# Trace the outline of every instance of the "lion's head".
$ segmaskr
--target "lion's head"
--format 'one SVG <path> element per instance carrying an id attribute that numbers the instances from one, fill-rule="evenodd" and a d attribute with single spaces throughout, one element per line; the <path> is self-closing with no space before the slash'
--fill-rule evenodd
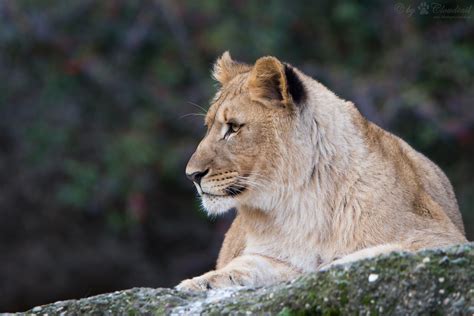
<path id="1" fill-rule="evenodd" d="M 300 113 L 299 108 L 306 98 L 305 88 L 296 70 L 273 57 L 262 57 L 252 66 L 233 61 L 227 51 L 219 58 L 214 66 L 213 75 L 220 84 L 220 89 L 214 98 L 205 119 L 207 133 L 192 156 L 186 168 L 186 174 L 194 183 L 201 197 L 204 208 L 211 214 L 218 214 L 243 204 L 264 209 L 278 200 L 279 187 L 289 187 L 292 169 L 288 170 L 288 159 L 306 159 L 294 151 L 299 151 L 299 142 L 304 143 L 305 139 L 295 139 L 293 131 L 297 130 L 297 124 Z"/>

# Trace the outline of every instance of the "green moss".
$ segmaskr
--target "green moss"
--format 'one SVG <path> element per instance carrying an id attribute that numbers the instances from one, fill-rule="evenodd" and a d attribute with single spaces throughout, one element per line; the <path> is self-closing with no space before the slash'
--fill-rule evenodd
<path id="1" fill-rule="evenodd" d="M 278 313 L 278 316 L 291 316 L 296 315 L 288 308 L 286 307 Z"/>
<path id="2" fill-rule="evenodd" d="M 361 301 L 362 303 L 362 304 L 366 305 L 370 305 L 372 300 L 371 296 L 367 295 L 368 296 L 364 296 Z"/>
<path id="3" fill-rule="evenodd" d="M 326 309 L 323 314 L 325 316 L 337 316 L 341 315 L 341 311 L 339 309 L 333 308 L 329 308 L 331 309 Z"/>

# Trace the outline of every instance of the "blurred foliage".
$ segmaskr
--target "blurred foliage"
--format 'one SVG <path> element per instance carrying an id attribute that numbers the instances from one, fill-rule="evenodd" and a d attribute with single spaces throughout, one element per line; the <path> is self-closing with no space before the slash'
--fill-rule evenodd
<path id="1" fill-rule="evenodd" d="M 0 0 L 0 187 L 0 251 L 10 254 L 0 274 L 13 276 L 0 284 L 0 309 L 21 309 L 49 301 L 138 285 L 171 285 L 187 275 L 195 274 L 212 266 L 226 223 L 219 221 L 210 224 L 199 210 L 192 187 L 184 177 L 184 165 L 203 134 L 202 119 L 200 106 L 205 108 L 215 88 L 208 72 L 213 62 L 224 50 L 230 50 L 235 59 L 251 62 L 263 55 L 274 55 L 293 64 L 323 83 L 342 97 L 353 101 L 368 118 L 405 139 L 416 148 L 441 165 L 453 182 L 470 238 L 474 237 L 473 145 L 474 141 L 474 20 L 471 11 L 467 17 L 440 17 L 419 14 L 416 3 L 402 1 L 398 3 L 371 1 L 221 1 L 131 1 L 119 0 L 97 1 L 18 1 Z M 48 288 L 36 280 L 50 280 L 59 275 L 59 279 Z M 116 264 L 103 272 L 90 262 L 103 265 Z M 29 265 L 25 262 L 44 264 L 44 269 Z M 78 252 L 86 258 L 78 260 Z"/>

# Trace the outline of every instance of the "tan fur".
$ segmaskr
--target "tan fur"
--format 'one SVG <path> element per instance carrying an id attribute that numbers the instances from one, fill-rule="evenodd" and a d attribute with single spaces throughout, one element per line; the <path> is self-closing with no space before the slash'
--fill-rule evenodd
<path id="1" fill-rule="evenodd" d="M 208 171 L 198 186 L 204 208 L 211 214 L 223 213 L 231 208 L 237 208 L 239 214 L 226 235 L 217 263 L 217 269 L 195 278 L 183 281 L 177 288 L 199 290 L 239 285 L 263 285 L 290 279 L 300 274 L 396 250 L 410 251 L 465 242 L 463 223 L 451 185 L 445 175 L 435 164 L 397 137 L 366 120 L 352 103 L 342 100 L 315 80 L 292 68 L 303 85 L 307 97 L 297 105 L 293 100 L 283 64 L 275 57 L 262 57 L 253 67 L 232 61 L 227 52 L 216 63 L 214 76 L 220 81 L 222 86 L 208 112 L 206 119 L 208 132 L 189 161 L 186 173 Z M 246 189 L 236 196 L 229 196 L 230 187 Z M 229 127 L 238 125 L 234 133 L 228 134 Z"/>

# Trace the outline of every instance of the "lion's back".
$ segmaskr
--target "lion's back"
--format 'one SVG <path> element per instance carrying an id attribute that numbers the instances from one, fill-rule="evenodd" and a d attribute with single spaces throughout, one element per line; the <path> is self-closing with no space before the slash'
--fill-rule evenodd
<path id="1" fill-rule="evenodd" d="M 429 159 L 421 153 L 415 150 L 404 141 L 399 139 L 401 146 L 406 148 L 407 158 L 412 160 L 417 168 L 415 168 L 415 174 L 420 180 L 423 188 L 427 193 L 436 203 L 440 205 L 443 210 L 449 218 L 462 233 L 465 234 L 464 226 L 452 185 L 446 175 L 436 163 Z"/>
<path id="2" fill-rule="evenodd" d="M 413 211 L 428 212 L 430 216 L 436 216 L 435 212 L 438 210 L 445 213 L 455 226 L 464 234 L 464 228 L 462 219 L 452 185 L 446 175 L 436 164 L 421 153 L 417 151 L 406 142 L 397 136 L 383 129 L 372 123 L 368 123 L 367 127 L 372 136 L 372 148 L 376 147 L 380 154 L 380 158 L 385 161 L 388 165 L 393 166 L 391 176 L 398 180 L 396 185 L 401 186 L 403 191 L 409 192 L 413 200 L 410 204 L 414 205 Z"/>

